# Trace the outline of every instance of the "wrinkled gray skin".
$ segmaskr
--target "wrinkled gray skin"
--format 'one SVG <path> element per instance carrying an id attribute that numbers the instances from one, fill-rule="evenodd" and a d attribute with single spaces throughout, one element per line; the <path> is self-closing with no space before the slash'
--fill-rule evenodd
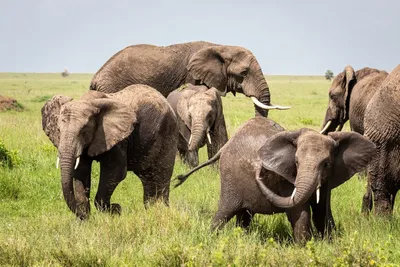
<path id="1" fill-rule="evenodd" d="M 225 96 L 227 92 L 242 93 L 249 97 L 254 96 L 262 103 L 270 106 L 271 102 L 269 88 L 260 66 L 253 54 L 248 50 L 242 47 L 221 45 L 200 41 L 172 45 L 163 47 L 145 44 L 128 46 L 111 57 L 94 76 L 91 82 L 90 89 L 108 93 L 116 92 L 132 84 L 146 84 L 156 89 L 166 97 L 175 89 L 186 83 L 199 84 L 204 84 L 209 88 L 217 88 L 221 95 Z M 257 115 L 267 116 L 268 111 L 255 106 Z"/>
<path id="2" fill-rule="evenodd" d="M 178 149 L 181 159 L 191 167 L 198 166 L 198 149 L 207 144 L 208 158 L 212 158 L 224 144 L 228 141 L 228 137 L 226 127 L 223 111 L 222 100 L 215 88 L 208 89 L 205 85 L 196 86 L 189 84 L 183 89 L 178 89 L 169 94 L 167 99 L 177 116 L 178 125 L 180 136 L 179 138 Z M 211 143 L 206 136 L 209 132 Z"/>
<path id="3" fill-rule="evenodd" d="M 100 162 L 100 179 L 97 193 L 95 199 L 95 205 L 98 210 L 119 214 L 121 209 L 120 204 L 110 204 L 110 198 L 116 187 L 126 176 L 127 171 L 133 171 L 141 180 L 144 190 L 144 204 L 150 203 L 157 199 L 162 199 L 168 206 L 170 180 L 173 170 L 174 162 L 177 149 L 178 133 L 176 118 L 165 98 L 157 91 L 145 85 L 134 85 L 114 94 L 106 94 L 94 91 L 89 91 L 78 100 L 60 95 L 55 96 L 45 104 L 42 110 L 42 123 L 43 129 L 48 137 L 57 148 L 60 160 L 62 189 L 65 200 L 70 210 L 76 214 L 82 220 L 88 218 L 90 211 L 90 203 L 91 167 L 93 159 Z M 74 171 L 74 166 L 78 156 L 80 160 L 78 167 Z"/>
<path id="4" fill-rule="evenodd" d="M 322 128 L 330 121 L 331 125 L 326 129 L 325 133 L 331 132 L 337 129 L 340 131 L 345 123 L 349 121 L 351 130 L 364 135 L 364 120 L 366 108 L 372 97 L 378 90 L 380 86 L 387 76 L 388 72 L 366 67 L 355 72 L 351 66 L 346 66 L 342 73 L 338 74 L 333 81 L 329 91 L 329 102 Z M 367 191 L 363 198 L 362 212 L 369 212 L 372 206 L 372 190 L 368 185 Z"/>
<path id="5" fill-rule="evenodd" d="M 386 71 L 379 70 L 366 67 L 355 72 L 351 66 L 346 66 L 342 73 L 338 74 L 333 81 L 331 86 L 329 89 L 329 103 L 323 123 L 322 128 L 331 120 L 331 124 L 325 133 L 335 131 L 338 127 L 340 131 L 344 124 L 349 121 L 351 130 L 361 134 L 364 134 L 364 118 L 365 110 L 370 100 L 388 74 Z"/>
<path id="6" fill-rule="evenodd" d="M 396 194 L 400 188 L 400 113 L 399 105 L 400 97 L 400 65 L 398 65 L 388 76 L 371 99 L 366 109 L 364 123 L 365 131 L 364 135 L 376 144 L 377 148 L 377 153 L 368 167 L 368 187 L 373 191 L 373 201 L 374 213 L 378 215 L 391 215 L 393 211 Z M 372 203 L 363 202 L 363 209 L 369 212 L 372 208 Z"/>
<path id="7" fill-rule="evenodd" d="M 285 131 L 274 122 L 268 119 L 258 117 L 250 120 L 242 126 L 214 158 L 198 166 L 186 175 L 177 178 L 183 182 L 190 174 L 220 157 L 221 190 L 218 210 L 213 219 L 212 224 L 213 229 L 220 228 L 235 215 L 238 226 L 248 227 L 254 214 L 259 213 L 263 214 L 286 213 L 292 227 L 295 241 L 301 241 L 309 239 L 311 234 L 311 208 L 313 224 L 321 236 L 329 235 L 335 226 L 331 210 L 331 190 L 343 183 L 368 164 L 375 149 L 374 144 L 359 134 L 352 132 L 337 132 L 324 135 L 309 129 L 303 129 L 295 131 Z M 316 191 L 320 188 L 320 201 L 316 202 Z M 291 197 L 295 187 L 297 189 L 292 200 Z"/>

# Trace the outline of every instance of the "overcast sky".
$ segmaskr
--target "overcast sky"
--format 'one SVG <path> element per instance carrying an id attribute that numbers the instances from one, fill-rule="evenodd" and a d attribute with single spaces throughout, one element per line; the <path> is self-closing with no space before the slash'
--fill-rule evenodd
<path id="1" fill-rule="evenodd" d="M 400 63 L 400 0 L 394 0 L 338 0 L 332 1 L 314 0 L 310 1 L 304 0 L 281 1 L 257 0 L 240 1 L 234 0 L 164 0 L 160 1 L 146 0 L 107 0 L 0 0 L 0 72 L 60 72 L 66 67 L 72 72 L 96 72 L 108 58 L 121 49 L 129 45 L 143 43 L 163 45 L 199 40 L 246 47 L 254 53 L 265 74 L 323 74 L 328 68 L 338 73 L 349 63 L 356 69 L 367 66 L 390 71 Z"/>

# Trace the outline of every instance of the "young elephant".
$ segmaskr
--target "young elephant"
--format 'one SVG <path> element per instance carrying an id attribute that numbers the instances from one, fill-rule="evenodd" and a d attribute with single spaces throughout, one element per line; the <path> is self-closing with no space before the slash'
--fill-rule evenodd
<path id="1" fill-rule="evenodd" d="M 178 89 L 169 94 L 167 98 L 177 117 L 179 132 L 179 136 L 178 150 L 182 160 L 190 166 L 194 167 L 198 165 L 198 150 L 207 143 L 208 158 L 212 158 L 227 141 L 228 137 L 224 117 L 221 98 L 216 89 L 214 88 L 209 89 L 203 85 L 196 86 L 189 84 L 183 89 Z"/>
<path id="2" fill-rule="evenodd" d="M 245 123 L 220 151 L 213 158 L 194 169 L 189 173 L 178 178 L 182 182 L 193 172 L 209 164 L 220 157 L 221 190 L 218 210 L 212 221 L 212 229 L 221 227 L 236 214 L 237 224 L 243 227 L 248 227 L 252 217 L 255 213 L 270 214 L 286 212 L 288 218 L 291 223 L 296 241 L 309 239 L 311 232 L 311 208 L 314 225 L 319 233 L 323 236 L 330 233 L 335 224 L 332 216 L 330 202 L 331 190 L 343 183 L 361 169 L 365 167 L 370 160 L 375 150 L 375 145 L 358 133 L 350 132 L 337 132 L 331 133 L 327 136 L 309 129 L 303 129 L 295 131 L 285 131 L 274 122 L 268 119 L 259 117 L 252 119 Z"/>
<path id="3" fill-rule="evenodd" d="M 69 209 L 82 219 L 86 219 L 90 211 L 90 203 L 91 165 L 93 160 L 100 161 L 100 179 L 95 201 L 96 208 L 102 211 L 110 211 L 114 213 L 120 213 L 120 204 L 110 204 L 110 198 L 116 187 L 125 177 L 127 171 L 133 171 L 141 180 L 144 190 L 144 204 L 156 199 L 161 199 L 168 205 L 170 179 L 173 171 L 178 137 L 176 118 L 173 111 L 165 99 L 160 93 L 145 85 L 133 85 L 113 94 L 106 94 L 95 91 L 88 91 L 79 101 L 65 96 L 57 95 L 47 102 L 42 109 L 42 126 L 47 136 L 58 149 L 59 160 L 61 168 L 62 191 Z"/>

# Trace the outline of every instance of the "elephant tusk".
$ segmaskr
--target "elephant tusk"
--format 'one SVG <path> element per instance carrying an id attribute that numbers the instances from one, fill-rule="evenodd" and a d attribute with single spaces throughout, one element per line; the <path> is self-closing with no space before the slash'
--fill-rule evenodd
<path id="1" fill-rule="evenodd" d="M 295 187 L 291 196 L 291 201 L 293 201 L 296 191 L 296 189 Z"/>
<path id="2" fill-rule="evenodd" d="M 60 160 L 58 156 L 57 158 L 56 165 L 56 169 L 60 168 L 59 167 L 59 164 Z"/>
<path id="3" fill-rule="evenodd" d="M 191 133 L 188 144 L 190 146 L 192 139 L 192 135 Z"/>
<path id="4" fill-rule="evenodd" d="M 327 122 L 325 126 L 320 132 L 320 134 L 324 134 L 325 132 L 329 127 L 331 125 L 332 121 L 331 120 Z"/>
<path id="5" fill-rule="evenodd" d="M 264 104 L 259 101 L 256 97 L 252 96 L 251 98 L 254 104 L 261 108 L 268 110 L 276 109 L 281 110 L 291 109 L 289 108 L 291 107 L 281 106 L 273 105 L 269 106 Z"/>
<path id="6" fill-rule="evenodd" d="M 340 124 L 337 130 L 335 131 L 341 131 L 344 125 L 345 124 Z"/>
<path id="7" fill-rule="evenodd" d="M 80 161 L 80 157 L 79 156 L 76 160 L 75 166 L 74 169 L 77 169 L 78 166 Z"/>
<path id="8" fill-rule="evenodd" d="M 210 145 L 211 143 L 212 145 L 210 133 L 208 131 L 207 133 L 207 137 Z"/>
<path id="9" fill-rule="evenodd" d="M 320 198 L 320 189 L 319 187 L 316 191 L 316 202 L 318 205 Z"/>

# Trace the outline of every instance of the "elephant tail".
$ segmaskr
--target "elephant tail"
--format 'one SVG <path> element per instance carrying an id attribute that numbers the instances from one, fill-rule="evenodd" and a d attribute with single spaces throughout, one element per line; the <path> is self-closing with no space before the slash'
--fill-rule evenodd
<path id="1" fill-rule="evenodd" d="M 201 164 L 194 168 L 189 172 L 187 174 L 183 174 L 179 175 L 174 179 L 177 180 L 178 180 L 174 187 L 175 188 L 179 186 L 186 181 L 187 178 L 192 174 L 198 170 L 215 162 L 219 159 L 222 151 L 225 146 L 224 146 L 211 158 L 207 161 Z"/>

